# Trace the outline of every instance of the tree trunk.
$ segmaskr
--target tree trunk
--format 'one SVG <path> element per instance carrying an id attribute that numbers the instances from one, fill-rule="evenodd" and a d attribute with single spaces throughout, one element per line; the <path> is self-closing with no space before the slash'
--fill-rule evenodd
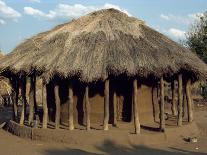
<path id="1" fill-rule="evenodd" d="M 59 86 L 57 83 L 54 88 L 55 100 L 56 109 L 55 120 L 55 128 L 58 129 L 60 124 L 60 105 L 59 90 Z"/>
<path id="2" fill-rule="evenodd" d="M 138 105 L 137 90 L 137 81 L 136 78 L 133 82 L 133 103 L 134 115 L 134 119 L 135 133 L 136 134 L 140 133 L 140 125 L 138 111 Z"/>
<path id="3" fill-rule="evenodd" d="M 116 126 L 117 126 L 117 95 L 115 90 L 114 89 L 113 96 L 113 111 L 114 109 L 113 114 L 114 114 L 113 121 L 113 125 Z"/>
<path id="4" fill-rule="evenodd" d="M 193 120 L 193 110 L 192 103 L 191 88 L 191 80 L 190 78 L 187 82 L 186 87 L 186 92 L 188 109 L 188 122 L 192 122 Z"/>
<path id="5" fill-rule="evenodd" d="M 171 109 L 172 111 L 172 115 L 176 116 L 177 115 L 176 106 L 176 84 L 174 79 L 172 83 L 171 83 L 172 97 L 172 105 Z"/>
<path id="6" fill-rule="evenodd" d="M 86 130 L 90 130 L 90 111 L 91 107 L 90 109 L 89 95 L 89 88 L 90 87 L 86 86 L 85 91 L 85 105 L 86 119 Z"/>
<path id="7" fill-rule="evenodd" d="M 106 80 L 105 82 L 104 97 L 104 130 L 108 130 L 109 115 L 109 80 Z"/>
<path id="8" fill-rule="evenodd" d="M 47 100 L 47 88 L 48 90 L 47 86 L 48 87 L 46 83 L 45 82 L 44 80 L 42 83 L 42 98 L 43 112 L 43 119 L 42 128 L 45 129 L 47 128 L 48 117 L 48 113 Z"/>
<path id="9" fill-rule="evenodd" d="M 73 130 L 74 129 L 73 116 L 73 92 L 72 83 L 69 83 L 69 92 L 68 96 L 69 100 L 69 130 Z"/>
<path id="10" fill-rule="evenodd" d="M 178 75 L 178 117 L 177 124 L 178 126 L 182 126 L 182 116 L 183 108 L 182 101 L 183 97 L 182 90 L 183 92 L 182 83 L 182 74 Z"/>
<path id="11" fill-rule="evenodd" d="M 23 76 L 21 80 L 21 94 L 23 102 L 22 103 L 22 108 L 20 120 L 20 125 L 24 125 L 24 122 L 26 114 L 26 101 L 27 103 L 26 98 L 26 76 Z"/>
<path id="12" fill-rule="evenodd" d="M 36 79 L 35 75 L 32 75 L 30 78 L 30 83 L 29 98 L 29 124 L 34 121 L 34 106 L 36 101 L 35 97 L 36 99 L 36 88 L 35 90 L 36 84 L 36 80 L 34 79 Z"/>
<path id="13" fill-rule="evenodd" d="M 161 77 L 160 84 L 160 129 L 161 131 L 165 131 L 165 120 L 164 113 L 165 115 L 164 111 L 165 113 L 164 108 L 164 81 L 163 77 Z"/>

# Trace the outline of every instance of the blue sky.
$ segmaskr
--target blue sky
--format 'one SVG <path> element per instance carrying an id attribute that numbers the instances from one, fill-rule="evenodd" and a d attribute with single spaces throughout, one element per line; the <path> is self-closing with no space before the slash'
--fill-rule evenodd
<path id="1" fill-rule="evenodd" d="M 177 41 L 185 38 L 185 32 L 187 32 L 191 24 L 197 19 L 197 15 L 202 15 L 203 12 L 207 11 L 207 0 L 99 0 L 101 1 L 95 0 L 46 0 L 0 0 L 0 48 L 6 53 L 10 52 L 20 43 L 26 39 L 40 32 L 48 30 L 57 25 L 78 17 L 98 9 L 109 8 L 113 7 L 127 13 L 132 16 L 139 18 L 143 20 L 150 26 L 173 39 L 173 40 Z"/>

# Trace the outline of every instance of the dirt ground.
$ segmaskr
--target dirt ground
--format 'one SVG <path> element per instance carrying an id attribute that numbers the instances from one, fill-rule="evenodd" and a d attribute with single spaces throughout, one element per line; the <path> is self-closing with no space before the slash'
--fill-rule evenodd
<path id="1" fill-rule="evenodd" d="M 158 144 L 148 145 L 133 145 L 127 144 L 118 144 L 110 140 L 105 140 L 102 144 L 91 145 L 82 143 L 81 145 L 77 144 L 72 144 L 54 143 L 26 140 L 28 139 L 22 139 L 18 137 L 12 135 L 1 129 L 0 130 L 0 155 L 69 155 L 67 154 L 76 155 L 84 154 L 88 155 L 90 154 L 99 155 L 103 154 L 114 155 L 123 155 L 127 154 L 132 155 L 134 154 L 139 155 L 146 155 L 151 154 L 162 155 L 166 154 L 171 155 L 184 155 L 188 154 L 193 155 L 202 155 L 207 154 L 207 106 L 199 105 L 195 109 L 195 120 L 198 126 L 201 131 L 197 143 L 192 143 L 184 141 L 182 137 L 178 137 L 172 142 L 168 142 L 160 143 L 158 139 Z"/>

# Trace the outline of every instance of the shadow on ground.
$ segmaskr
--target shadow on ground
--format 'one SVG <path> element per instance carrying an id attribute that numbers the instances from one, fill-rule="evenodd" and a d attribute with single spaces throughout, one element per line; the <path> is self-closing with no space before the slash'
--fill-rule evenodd
<path id="1" fill-rule="evenodd" d="M 197 152 L 193 152 L 185 150 L 174 148 L 169 148 L 169 150 L 164 150 L 152 148 L 146 146 L 140 145 L 133 145 L 129 148 L 121 145 L 118 145 L 109 140 L 107 140 L 100 146 L 96 146 L 96 148 L 99 152 L 103 152 L 101 153 L 97 153 L 89 152 L 79 149 L 74 149 L 56 150 L 47 150 L 45 151 L 45 155 L 70 155 L 68 154 L 75 155 L 101 155 L 105 154 L 112 155 L 150 155 L 148 154 L 157 155 L 206 155 L 206 153 Z"/>

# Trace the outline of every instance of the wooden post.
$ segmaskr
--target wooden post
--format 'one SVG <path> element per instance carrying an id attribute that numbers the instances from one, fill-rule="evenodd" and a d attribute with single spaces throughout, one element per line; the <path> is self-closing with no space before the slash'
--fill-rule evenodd
<path id="1" fill-rule="evenodd" d="M 165 115 L 164 110 L 164 81 L 163 77 L 161 77 L 160 82 L 160 129 L 161 131 L 165 131 L 165 120 L 164 113 Z"/>
<path id="2" fill-rule="evenodd" d="M 173 116 L 177 115 L 176 108 L 176 82 L 174 79 L 173 82 L 171 84 L 172 98 L 172 105 L 171 109 L 172 111 L 172 115 L 175 115 Z"/>
<path id="3" fill-rule="evenodd" d="M 114 113 L 113 121 L 113 125 L 116 126 L 117 126 L 117 95 L 115 90 L 114 89 L 113 96 L 113 115 Z"/>
<path id="4" fill-rule="evenodd" d="M 185 87 L 186 89 L 186 81 L 183 81 L 183 108 L 182 117 L 184 118 L 186 116 L 187 108 L 187 102 L 186 91 Z"/>
<path id="5" fill-rule="evenodd" d="M 133 92 L 132 95 L 132 99 L 131 112 L 131 122 L 134 122 L 134 104 L 133 106 L 134 101 Z M 119 102 L 119 98 L 117 104 L 120 105 Z M 117 107 L 119 108 L 119 106 Z M 119 111 L 120 111 L 121 110 L 119 110 Z"/>
<path id="6" fill-rule="evenodd" d="M 182 106 L 183 108 L 182 101 L 183 97 L 182 90 L 183 92 L 182 83 L 182 74 L 179 74 L 178 77 L 178 117 L 177 124 L 178 126 L 182 126 L 182 113 L 183 109 Z"/>
<path id="7" fill-rule="evenodd" d="M 55 122 L 55 128 L 58 129 L 60 124 L 60 105 L 59 90 L 59 86 L 57 83 L 54 88 L 55 100 L 56 109 Z"/>
<path id="8" fill-rule="evenodd" d="M 140 125 L 138 111 L 138 105 L 137 90 L 137 81 L 136 78 L 133 82 L 133 103 L 134 115 L 134 119 L 135 133 L 136 134 L 140 133 Z"/>
<path id="9" fill-rule="evenodd" d="M 23 76 L 21 79 L 21 94 L 23 102 L 22 103 L 22 108 L 20 120 L 20 125 L 24 125 L 24 123 L 26 112 L 26 76 Z"/>
<path id="10" fill-rule="evenodd" d="M 17 107 L 18 103 L 18 99 L 19 91 L 19 87 L 18 78 L 17 80 L 16 76 L 13 76 L 11 79 L 11 83 L 13 91 L 12 97 L 13 107 L 13 120 L 16 121 L 17 121 L 18 115 L 18 105 Z"/>
<path id="11" fill-rule="evenodd" d="M 86 119 L 86 130 L 90 130 L 90 111 L 91 107 L 90 109 L 89 95 L 89 88 L 90 87 L 86 86 L 85 91 L 85 105 Z"/>
<path id="12" fill-rule="evenodd" d="M 43 119 L 42 128 L 45 129 L 47 128 L 48 117 L 48 113 L 47 100 L 47 88 L 48 90 L 47 86 L 48 87 L 44 80 L 43 79 L 42 86 L 42 98 L 43 112 Z"/>
<path id="13" fill-rule="evenodd" d="M 152 88 L 152 103 L 153 113 L 153 117 L 155 123 L 156 121 L 156 105 L 158 101 L 157 92 L 157 87 L 155 84 Z"/>
<path id="14" fill-rule="evenodd" d="M 30 78 L 30 83 L 29 98 L 29 119 L 28 121 L 30 125 L 31 123 L 32 121 L 33 123 L 34 117 L 34 106 L 36 101 L 35 97 L 36 99 L 36 76 L 34 75 L 33 74 Z"/>
<path id="15" fill-rule="evenodd" d="M 69 83 L 69 92 L 68 96 L 69 102 L 69 130 L 73 130 L 74 129 L 73 116 L 73 92 L 72 83 Z"/>
<path id="16" fill-rule="evenodd" d="M 188 122 L 192 122 L 193 120 L 193 108 L 192 103 L 191 88 L 191 79 L 189 79 L 186 84 L 186 89 L 187 103 L 188 107 L 187 105 L 188 109 Z"/>
<path id="17" fill-rule="evenodd" d="M 108 130 L 109 115 L 109 80 L 107 80 L 105 81 L 104 96 L 104 130 Z"/>

